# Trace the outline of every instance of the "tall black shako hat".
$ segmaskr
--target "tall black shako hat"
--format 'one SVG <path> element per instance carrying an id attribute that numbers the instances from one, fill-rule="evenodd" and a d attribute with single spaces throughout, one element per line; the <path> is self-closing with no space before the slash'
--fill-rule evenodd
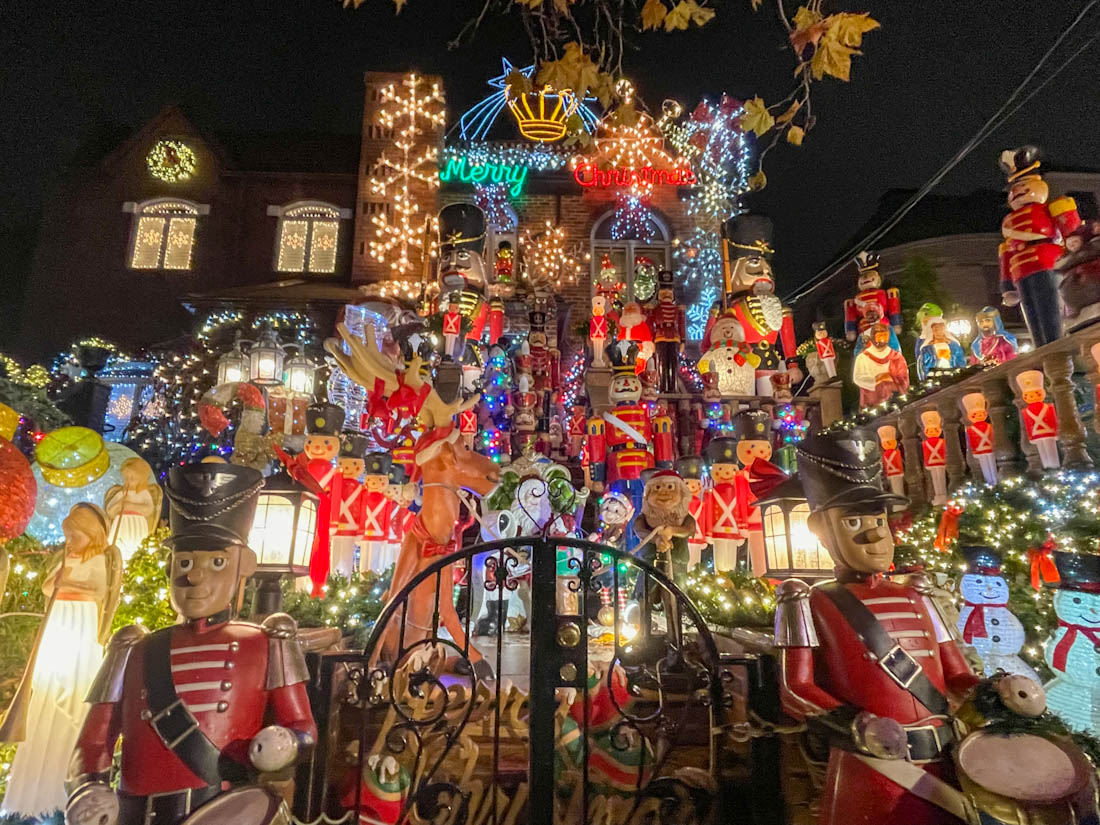
<path id="1" fill-rule="evenodd" d="M 674 289 L 675 285 L 675 276 L 672 270 L 659 270 L 657 277 L 658 289 Z"/>
<path id="2" fill-rule="evenodd" d="M 483 210 L 471 203 L 455 203 L 443 207 L 438 214 L 438 226 L 440 253 L 463 248 L 480 255 L 484 253 L 486 235 L 486 220 Z"/>
<path id="3" fill-rule="evenodd" d="M 366 455 L 365 466 L 365 475 L 381 475 L 390 476 L 392 461 L 390 454 L 379 452 L 374 452 Z"/>
<path id="4" fill-rule="evenodd" d="M 694 479 L 698 480 L 702 479 L 705 472 L 704 462 L 702 456 L 692 455 L 678 457 L 674 464 L 674 468 L 681 477 L 685 479 Z"/>
<path id="5" fill-rule="evenodd" d="M 873 508 L 908 503 L 908 498 L 883 491 L 883 463 L 878 439 L 858 428 L 849 431 L 812 434 L 796 445 L 798 475 L 802 480 L 807 500 L 812 512 L 834 507 Z"/>
<path id="6" fill-rule="evenodd" d="M 1088 553 L 1075 553 L 1055 550 L 1053 554 L 1054 562 L 1060 578 L 1058 587 L 1070 590 L 1077 590 L 1095 593 L 1100 593 L 1100 555 Z"/>
<path id="7" fill-rule="evenodd" d="M 606 360 L 611 366 L 614 373 L 629 374 L 634 374 L 639 349 L 637 343 L 632 341 L 620 341 L 614 340 L 605 347 Z"/>
<path id="8" fill-rule="evenodd" d="M 169 524 L 172 535 L 164 542 L 167 547 L 180 551 L 220 550 L 234 544 L 247 545 L 263 480 L 262 474 L 253 468 L 221 463 L 198 463 L 172 468 L 169 472 L 165 492 L 169 501 Z"/>
<path id="9" fill-rule="evenodd" d="M 999 165 L 1007 180 L 1006 189 L 1010 189 L 1014 183 L 1029 177 L 1039 177 L 1039 171 L 1042 155 L 1039 147 L 1032 145 L 1026 145 L 1017 148 L 1005 150 L 999 155 Z"/>
<path id="10" fill-rule="evenodd" d="M 344 423 L 345 412 L 340 406 L 326 402 L 311 405 L 307 408 L 306 421 L 308 434 L 316 434 L 332 436 L 339 436 Z"/>
<path id="11" fill-rule="evenodd" d="M 721 464 L 738 464 L 737 451 L 737 440 L 727 436 L 712 438 L 704 450 L 704 456 L 708 465 Z"/>
<path id="12" fill-rule="evenodd" d="M 744 410 L 737 413 L 734 422 L 733 437 L 739 441 L 760 441 L 770 439 L 771 417 L 767 411 L 761 410 Z"/>
<path id="13" fill-rule="evenodd" d="M 364 459 L 370 447 L 370 440 L 365 436 L 359 433 L 353 433 L 347 432 L 342 434 L 339 453 L 340 457 Z"/>
<path id="14" fill-rule="evenodd" d="M 729 218 L 722 224 L 721 233 L 730 260 L 746 257 L 769 256 L 772 252 L 771 243 L 773 235 L 773 225 L 770 219 L 762 215 L 746 213 Z"/>

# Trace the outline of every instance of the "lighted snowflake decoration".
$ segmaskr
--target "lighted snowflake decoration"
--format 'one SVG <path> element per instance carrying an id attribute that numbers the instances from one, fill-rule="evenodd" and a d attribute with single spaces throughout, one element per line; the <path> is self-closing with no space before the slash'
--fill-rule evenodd
<path id="1" fill-rule="evenodd" d="M 149 171 L 155 177 L 166 182 L 173 183 L 188 180 L 197 168 L 197 160 L 194 152 L 189 146 L 182 142 L 174 140 L 162 140 L 157 142 L 147 156 L 146 160 Z"/>

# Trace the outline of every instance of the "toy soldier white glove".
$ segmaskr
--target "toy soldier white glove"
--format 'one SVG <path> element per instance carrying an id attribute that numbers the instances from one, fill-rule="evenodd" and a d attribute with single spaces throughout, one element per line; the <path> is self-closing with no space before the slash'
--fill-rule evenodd
<path id="1" fill-rule="evenodd" d="M 867 712 L 862 712 L 857 715 L 852 724 L 853 737 L 860 750 L 872 756 L 883 759 L 902 759 L 908 754 L 908 741 L 906 732 L 902 725 L 892 718 L 876 716 Z"/>
<path id="2" fill-rule="evenodd" d="M 116 825 L 119 817 L 119 802 L 116 793 L 106 784 L 95 782 L 79 787 L 71 796 L 66 807 L 65 818 L 66 825 Z"/>
<path id="3" fill-rule="evenodd" d="M 270 725 L 255 735 L 250 743 L 248 752 L 250 761 L 256 769 L 264 773 L 279 771 L 291 764 L 297 759 L 299 751 L 298 739 L 294 732 L 282 726 Z"/>
<path id="4" fill-rule="evenodd" d="M 1005 306 L 1013 307 L 1018 305 L 1021 299 L 1018 291 L 1014 290 L 1010 290 L 1002 293 L 1002 301 Z"/>

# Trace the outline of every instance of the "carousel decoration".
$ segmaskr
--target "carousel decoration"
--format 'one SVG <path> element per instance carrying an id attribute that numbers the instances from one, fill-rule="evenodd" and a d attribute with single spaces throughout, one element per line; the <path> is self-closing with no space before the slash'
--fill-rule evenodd
<path id="1" fill-rule="evenodd" d="M 1058 449 L 1059 423 L 1054 405 L 1046 400 L 1046 392 L 1044 388 L 1044 374 L 1039 370 L 1028 370 L 1017 374 L 1016 379 L 1025 406 L 1020 411 L 1021 419 L 1028 440 L 1037 450 L 1043 470 L 1057 470 L 1061 465 Z"/>

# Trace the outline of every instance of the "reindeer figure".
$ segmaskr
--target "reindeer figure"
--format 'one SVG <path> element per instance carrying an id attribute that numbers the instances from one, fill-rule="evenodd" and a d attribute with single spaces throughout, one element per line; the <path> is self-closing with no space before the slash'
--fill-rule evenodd
<path id="1" fill-rule="evenodd" d="M 477 403 L 479 396 L 446 404 L 434 389 L 420 376 L 421 359 L 417 354 L 403 371 L 378 350 L 372 326 L 367 325 L 365 344 L 342 324 L 336 328 L 351 352 L 345 353 L 337 339 L 328 339 L 324 347 L 351 379 L 371 391 L 380 381 L 385 398 L 415 398 L 420 405 L 419 420 L 423 433 L 414 446 L 416 473 L 422 481 L 423 505 L 406 532 L 388 592 L 389 599 L 399 594 L 406 585 L 441 556 L 457 551 L 461 489 L 482 497 L 495 487 L 500 477 L 498 466 L 490 459 L 467 449 L 463 444 L 454 417 Z M 426 583 L 409 594 L 406 617 L 405 646 L 430 637 L 432 630 L 432 615 L 436 609 L 434 588 Z M 448 587 L 441 590 L 438 608 L 440 620 L 460 649 L 466 649 L 468 642 Z M 393 661 L 398 654 L 398 623 L 392 623 L 386 630 L 379 649 L 383 658 Z M 475 664 L 484 657 L 470 642 L 468 657 Z M 441 573 L 443 582 L 452 582 L 450 566 Z"/>

